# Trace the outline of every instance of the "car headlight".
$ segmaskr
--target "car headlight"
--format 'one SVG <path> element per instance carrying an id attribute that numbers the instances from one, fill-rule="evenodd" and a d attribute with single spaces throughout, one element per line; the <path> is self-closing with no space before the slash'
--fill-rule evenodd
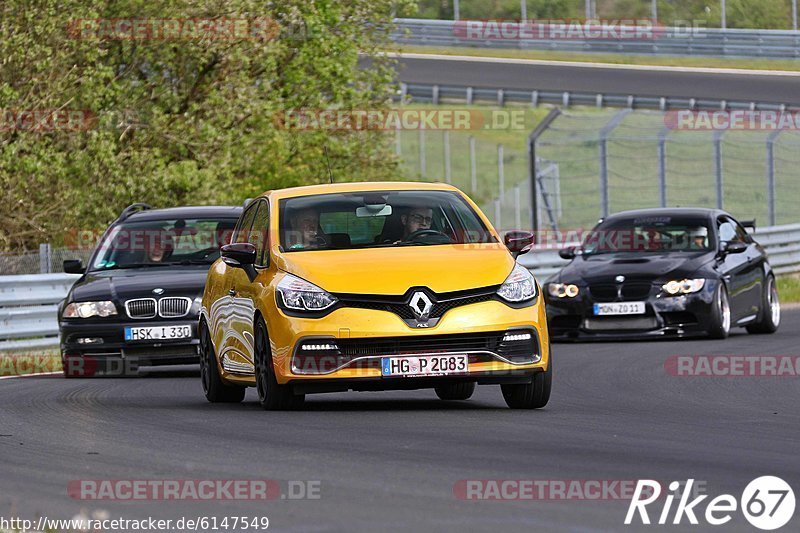
<path id="1" fill-rule="evenodd" d="M 548 284 L 548 292 L 552 297 L 561 298 L 574 298 L 579 294 L 580 290 L 578 286 L 573 284 L 553 283 Z"/>
<path id="2" fill-rule="evenodd" d="M 337 299 L 327 292 L 313 284 L 290 274 L 286 274 L 277 285 L 277 290 L 280 295 L 279 302 L 284 308 L 297 311 L 322 311 L 332 306 L 337 303 Z"/>
<path id="3" fill-rule="evenodd" d="M 115 304 L 111 301 L 99 301 L 95 302 L 76 302 L 68 304 L 64 309 L 62 316 L 64 318 L 88 318 L 96 316 L 106 317 L 118 314 Z"/>
<path id="4" fill-rule="evenodd" d="M 673 280 L 668 282 L 662 286 L 663 291 L 670 295 L 688 294 L 700 291 L 705 285 L 705 279 L 685 279 L 681 280 Z"/>
<path id="5" fill-rule="evenodd" d="M 532 274 L 520 264 L 516 264 L 511 273 L 497 291 L 497 294 L 503 299 L 512 303 L 517 303 L 526 301 L 535 298 L 537 294 L 536 282 Z"/>

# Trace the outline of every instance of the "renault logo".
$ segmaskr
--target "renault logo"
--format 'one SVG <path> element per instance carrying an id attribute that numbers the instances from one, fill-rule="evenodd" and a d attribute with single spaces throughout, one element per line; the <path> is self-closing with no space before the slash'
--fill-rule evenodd
<path id="1" fill-rule="evenodd" d="M 410 300 L 409 305 L 417 319 L 421 321 L 425 321 L 428 320 L 433 304 L 429 297 L 424 292 L 415 292 Z"/>
<path id="2" fill-rule="evenodd" d="M 617 277 L 616 275 L 615 281 L 618 283 L 622 283 L 624 282 L 626 278 L 622 275 L 618 275 Z"/>

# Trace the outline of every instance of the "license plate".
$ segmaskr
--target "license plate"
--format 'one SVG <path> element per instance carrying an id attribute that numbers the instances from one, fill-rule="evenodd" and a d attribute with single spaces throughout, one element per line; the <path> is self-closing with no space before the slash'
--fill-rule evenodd
<path id="1" fill-rule="evenodd" d="M 614 315 L 638 315 L 645 314 L 645 302 L 617 302 L 613 303 L 594 304 L 593 309 L 595 316 Z"/>
<path id="2" fill-rule="evenodd" d="M 382 376 L 400 376 L 404 377 L 415 376 L 431 376 L 468 373 L 468 355 L 448 355 L 446 356 L 419 356 L 385 357 L 381 359 Z"/>
<path id="3" fill-rule="evenodd" d="M 171 325 L 169 326 L 143 327 L 125 327 L 125 341 L 169 340 L 172 339 L 183 339 L 192 337 L 191 325 Z"/>

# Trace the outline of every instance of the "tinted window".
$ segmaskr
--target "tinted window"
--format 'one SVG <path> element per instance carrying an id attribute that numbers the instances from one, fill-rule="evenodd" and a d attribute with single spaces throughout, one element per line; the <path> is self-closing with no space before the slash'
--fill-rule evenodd
<path id="1" fill-rule="evenodd" d="M 433 245 L 496 242 L 488 228 L 461 195 L 448 191 L 376 191 L 368 192 L 327 194 L 285 199 L 280 202 L 280 229 L 281 245 L 286 252 L 318 249 L 347 249 L 412 245 Z"/>
<path id="2" fill-rule="evenodd" d="M 207 218 L 203 219 L 170 219 L 122 222 L 112 229 L 100 244 L 91 266 L 92 270 L 183 264 L 210 264 L 219 257 L 219 247 L 228 241 L 237 219 L 232 218 Z"/>
<path id="3" fill-rule="evenodd" d="M 262 266 L 266 264 L 266 259 L 268 256 L 267 241 L 269 218 L 269 213 L 268 204 L 264 201 L 259 201 L 258 209 L 247 240 L 256 247 L 256 258 L 257 265 Z"/>
<path id="4" fill-rule="evenodd" d="M 605 221 L 594 228 L 587 237 L 583 246 L 584 254 L 623 253 L 663 253 L 707 251 L 711 250 L 710 233 L 707 219 L 696 217 L 658 215 L 627 218 L 615 218 Z"/>

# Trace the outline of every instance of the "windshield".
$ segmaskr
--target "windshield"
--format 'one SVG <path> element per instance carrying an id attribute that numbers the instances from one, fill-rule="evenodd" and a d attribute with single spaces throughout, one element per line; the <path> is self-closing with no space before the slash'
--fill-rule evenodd
<path id="1" fill-rule="evenodd" d="M 497 242 L 479 216 L 459 194 L 449 191 L 376 191 L 367 192 L 326 194 L 286 199 L 280 202 L 280 239 L 284 251 L 296 251 L 330 249 L 349 249 L 422 245 L 460 244 Z"/>
<path id="2" fill-rule="evenodd" d="M 707 219 L 697 217 L 652 216 L 634 218 L 614 219 L 600 224 L 591 231 L 585 240 L 582 249 L 584 255 L 631 253 L 671 253 L 702 252 L 711 251 L 710 233 Z"/>
<path id="3" fill-rule="evenodd" d="M 91 266 L 92 271 L 145 267 L 155 267 L 182 264 L 210 264 L 218 258 L 220 246 L 228 241 L 236 222 L 236 218 L 204 218 L 202 219 L 170 219 L 124 222 L 114 227 L 105 237 L 98 248 Z"/>

